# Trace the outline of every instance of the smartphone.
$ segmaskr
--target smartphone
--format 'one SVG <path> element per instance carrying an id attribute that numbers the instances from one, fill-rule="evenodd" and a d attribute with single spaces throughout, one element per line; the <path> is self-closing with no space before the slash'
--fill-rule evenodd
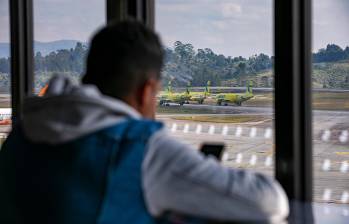
<path id="1" fill-rule="evenodd" d="M 206 143 L 204 144 L 203 144 L 200 150 L 203 154 L 207 156 L 208 155 L 212 155 L 218 159 L 219 160 L 221 160 L 225 146 L 224 144 L 218 143 Z"/>

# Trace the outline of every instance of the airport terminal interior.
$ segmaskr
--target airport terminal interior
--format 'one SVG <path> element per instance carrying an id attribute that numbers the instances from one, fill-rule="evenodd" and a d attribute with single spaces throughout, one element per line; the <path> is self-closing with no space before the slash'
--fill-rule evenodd
<path id="1" fill-rule="evenodd" d="M 171 135 L 199 149 L 204 143 L 224 144 L 224 150 L 220 156 L 221 162 L 224 166 L 263 173 L 277 179 L 285 190 L 291 202 L 291 214 L 288 223 L 349 223 L 349 0 L 147 0 L 0 0 L 0 145 L 4 142 L 14 123 L 22 118 L 22 101 L 29 95 L 44 95 L 48 82 L 53 75 L 67 76 L 78 85 L 84 72 L 85 57 L 88 52 L 90 37 L 106 23 L 132 18 L 142 22 L 156 31 L 161 37 L 165 51 L 165 62 L 162 71 L 162 89 L 157 96 L 157 108 L 156 119 L 164 123 L 167 130 Z"/>

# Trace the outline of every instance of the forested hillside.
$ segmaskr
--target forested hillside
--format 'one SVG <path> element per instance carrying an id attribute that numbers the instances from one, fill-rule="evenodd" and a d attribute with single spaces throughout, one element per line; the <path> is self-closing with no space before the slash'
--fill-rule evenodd
<path id="1" fill-rule="evenodd" d="M 176 41 L 172 47 L 165 49 L 166 56 L 163 71 L 163 80 L 164 86 L 169 80 L 173 80 L 174 86 L 185 86 L 189 81 L 194 86 L 204 86 L 209 79 L 213 85 L 220 86 L 243 86 L 247 80 L 254 80 L 255 86 L 262 87 L 272 87 L 273 83 L 272 66 L 273 68 L 273 57 L 263 54 L 257 54 L 247 58 L 225 56 L 221 54 L 217 54 L 212 50 L 208 48 L 196 50 L 192 44 Z M 313 54 L 314 64 L 314 69 L 313 80 L 314 86 L 322 88 L 349 88 L 349 46 L 344 49 L 334 44 L 330 44 L 325 48 Z M 38 88 L 44 85 L 47 81 L 54 73 L 65 74 L 71 76 L 76 80 L 83 74 L 85 59 L 87 52 L 87 46 L 78 42 L 74 48 L 54 51 L 46 55 L 37 52 L 35 56 L 35 61 L 36 87 Z M 0 58 L 0 88 L 5 87 L 9 85 L 9 58 Z"/>
<path id="2" fill-rule="evenodd" d="M 329 63 L 318 63 L 314 64 L 313 69 L 313 77 L 312 75 L 313 82 L 313 86 L 316 88 L 326 88 L 345 89 L 349 89 L 349 59 L 344 61 Z"/>
<path id="3" fill-rule="evenodd" d="M 59 40 L 55 41 L 43 42 L 38 41 L 34 41 L 34 52 L 41 52 L 42 55 L 46 55 L 54 51 L 62 49 L 67 49 L 74 48 L 79 41 L 73 40 Z M 0 43 L 0 58 L 6 58 L 9 56 L 10 52 L 10 43 Z"/>

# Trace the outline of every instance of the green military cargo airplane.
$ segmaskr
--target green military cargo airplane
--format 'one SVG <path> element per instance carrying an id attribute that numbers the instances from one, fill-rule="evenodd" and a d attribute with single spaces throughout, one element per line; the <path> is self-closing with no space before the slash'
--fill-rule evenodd
<path id="1" fill-rule="evenodd" d="M 218 94 L 215 96 L 217 104 L 218 105 L 227 105 L 230 103 L 235 104 L 239 106 L 241 106 L 243 102 L 244 102 L 254 97 L 253 93 L 252 92 L 252 82 L 248 82 L 246 92 L 245 94 L 226 93 L 222 93 Z"/>
<path id="2" fill-rule="evenodd" d="M 176 103 L 182 106 L 190 100 L 190 94 L 189 96 L 188 92 L 182 93 L 174 93 L 172 90 L 172 83 L 170 80 L 168 83 L 167 90 L 165 91 L 160 92 L 160 93 L 157 97 L 159 101 L 159 105 L 161 106 L 166 105 L 164 106 L 169 106 L 169 103 Z"/>
<path id="3" fill-rule="evenodd" d="M 191 84 L 189 83 L 187 87 L 187 95 L 188 93 L 190 97 L 189 101 L 194 101 L 200 103 L 198 104 L 203 104 L 205 100 L 211 93 L 211 88 L 210 90 L 211 83 L 212 82 L 208 81 L 204 92 L 191 92 L 190 90 Z"/>

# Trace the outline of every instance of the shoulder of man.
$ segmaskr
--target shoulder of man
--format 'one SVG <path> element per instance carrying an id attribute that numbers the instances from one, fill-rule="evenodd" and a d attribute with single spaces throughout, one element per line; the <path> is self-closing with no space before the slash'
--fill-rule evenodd
<path id="1" fill-rule="evenodd" d="M 169 210 L 196 216 L 224 220 L 282 220 L 287 216 L 288 211 L 287 197 L 277 181 L 264 175 L 244 170 L 236 169 L 232 169 L 223 166 L 214 158 L 210 156 L 206 157 L 191 145 L 183 143 L 172 136 L 163 128 L 152 135 L 148 141 L 146 154 L 142 164 L 142 181 L 147 207 L 152 215 L 159 216 L 165 211 Z M 216 207 L 221 209 L 212 209 L 212 207 Z M 254 214 L 251 218 L 251 213 Z"/>

